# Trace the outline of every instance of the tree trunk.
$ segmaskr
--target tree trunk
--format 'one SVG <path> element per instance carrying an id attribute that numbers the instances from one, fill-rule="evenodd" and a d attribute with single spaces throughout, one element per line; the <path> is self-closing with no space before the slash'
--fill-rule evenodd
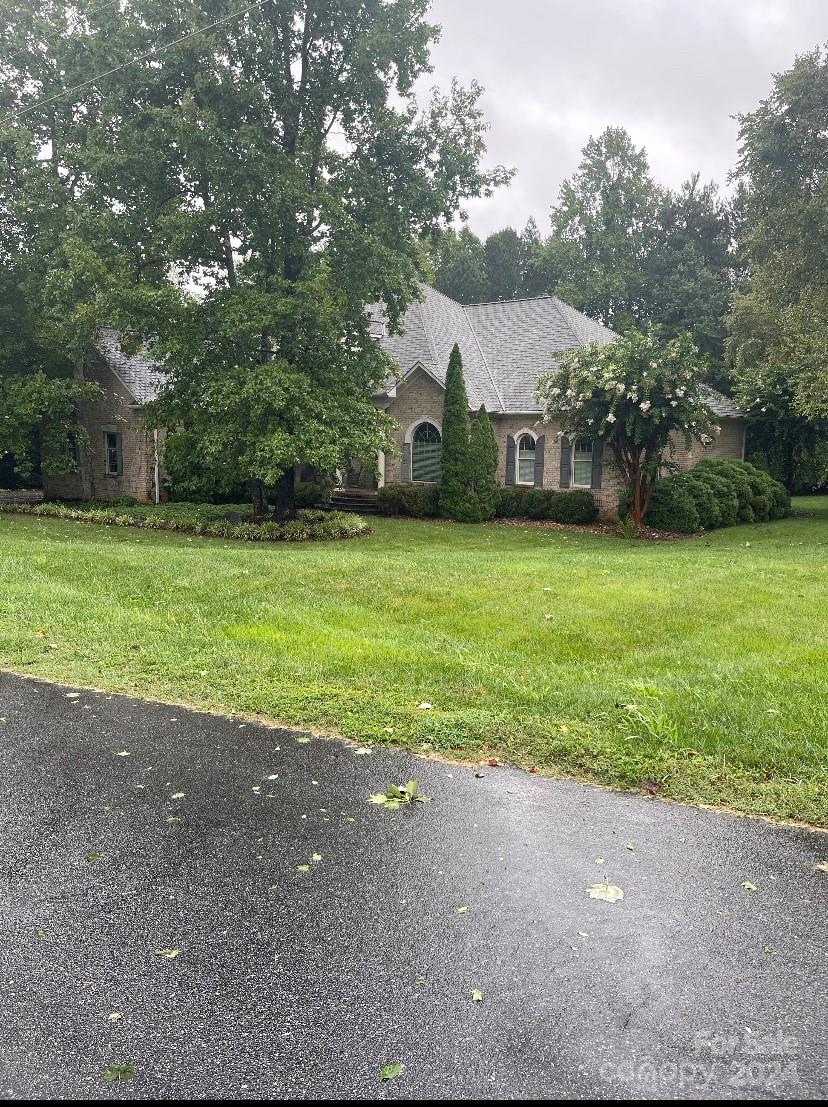
<path id="1" fill-rule="evenodd" d="M 88 429 L 83 415 L 82 405 L 78 405 L 77 418 L 77 423 L 80 434 L 78 439 L 77 450 L 78 467 L 81 484 L 81 499 L 88 502 L 94 499 L 94 485 L 91 453 L 87 441 Z M 76 383 L 81 384 L 85 383 L 84 362 L 80 360 L 75 363 L 73 376 Z"/>
<path id="2" fill-rule="evenodd" d="M 291 520 L 296 517 L 295 496 L 295 467 L 290 467 L 279 479 L 276 489 L 276 500 L 275 519 L 279 522 Z"/>
<path id="3" fill-rule="evenodd" d="M 268 505 L 267 490 L 263 482 L 257 478 L 253 478 L 250 483 L 252 507 L 252 513 L 255 518 L 264 518 L 268 511 Z"/>

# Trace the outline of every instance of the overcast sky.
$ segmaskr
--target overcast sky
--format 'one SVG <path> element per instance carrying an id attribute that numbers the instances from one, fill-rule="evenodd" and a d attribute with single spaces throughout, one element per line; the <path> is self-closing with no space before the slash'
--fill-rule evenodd
<path id="1" fill-rule="evenodd" d="M 753 109 L 770 90 L 772 73 L 788 69 L 797 55 L 828 41 L 828 0 L 432 0 L 432 19 L 443 26 L 442 39 L 433 56 L 435 69 L 432 82 L 446 88 L 454 75 L 465 83 L 476 77 L 486 89 L 483 105 L 490 124 L 488 161 L 513 166 L 518 172 L 510 187 L 469 205 L 471 228 L 483 236 L 508 224 L 520 229 L 533 214 L 543 234 L 548 233 L 548 212 L 563 179 L 574 173 L 585 141 L 611 124 L 626 127 L 637 145 L 645 145 L 656 180 L 676 188 L 695 170 L 723 185 L 736 160 L 737 126 L 730 116 Z"/>

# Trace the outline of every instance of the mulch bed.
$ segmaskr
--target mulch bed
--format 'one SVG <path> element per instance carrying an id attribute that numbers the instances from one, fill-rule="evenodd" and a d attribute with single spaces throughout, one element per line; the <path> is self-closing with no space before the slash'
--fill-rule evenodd
<path id="1" fill-rule="evenodd" d="M 555 530 L 568 532 L 593 534 L 616 538 L 620 537 L 616 526 L 611 523 L 597 523 L 585 525 L 567 524 L 559 523 L 549 520 L 532 520 L 521 518 L 515 519 L 494 519 L 488 525 Z M 674 541 L 701 538 L 705 532 L 697 532 L 692 534 L 658 531 L 645 529 L 637 538 L 642 540 L 655 541 Z"/>

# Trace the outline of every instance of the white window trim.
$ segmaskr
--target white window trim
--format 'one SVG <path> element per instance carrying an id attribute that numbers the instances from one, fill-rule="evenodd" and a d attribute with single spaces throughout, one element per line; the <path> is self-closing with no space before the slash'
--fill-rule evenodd
<path id="1" fill-rule="evenodd" d="M 514 477 L 515 484 L 524 487 L 534 487 L 534 473 L 531 481 L 520 481 L 520 468 L 519 445 L 521 439 L 527 435 L 531 437 L 535 445 L 535 450 L 537 450 L 537 445 L 538 437 L 537 433 L 529 428 L 523 428 L 512 435 L 515 442 Z"/>
<path id="2" fill-rule="evenodd" d="M 591 473 L 589 482 L 585 484 L 576 482 L 575 475 L 576 453 L 576 445 L 579 440 L 589 440 L 592 444 L 592 456 L 594 459 L 595 439 L 583 434 L 571 439 L 571 463 L 570 488 L 588 489 L 592 490 L 592 480 Z"/>
<path id="3" fill-rule="evenodd" d="M 411 476 L 410 483 L 414 484 L 433 485 L 439 482 L 429 481 L 416 481 L 413 477 L 413 436 L 418 427 L 424 424 L 428 424 L 436 428 L 440 435 L 442 448 L 443 436 L 442 425 L 438 420 L 426 417 L 420 417 L 411 424 L 405 434 L 404 442 L 411 447 L 411 457 L 410 461 L 411 469 Z"/>

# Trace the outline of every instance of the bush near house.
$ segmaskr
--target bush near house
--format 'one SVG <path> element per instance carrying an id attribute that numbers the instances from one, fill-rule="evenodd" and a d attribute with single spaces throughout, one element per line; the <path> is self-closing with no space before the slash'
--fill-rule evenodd
<path id="1" fill-rule="evenodd" d="M 587 525 L 594 522 L 598 516 L 598 509 L 591 493 L 585 490 L 559 491 L 537 488 L 532 488 L 518 491 L 510 488 L 501 490 L 501 504 L 497 513 L 499 517 L 527 517 L 534 520 L 548 520 L 562 524 Z"/>
<path id="2" fill-rule="evenodd" d="M 430 518 L 437 515 L 439 495 L 438 487 L 427 485 L 389 485 L 380 489 L 377 494 L 377 508 L 380 514 L 388 516 L 408 516 L 418 518 Z"/>
<path id="3" fill-rule="evenodd" d="M 689 472 L 676 473 L 657 482 L 645 520 L 647 526 L 653 529 L 679 533 L 691 533 L 742 523 L 765 522 L 782 518 L 790 512 L 790 496 L 782 484 L 749 463 L 722 459 L 705 459 Z M 628 497 L 623 497 L 619 510 L 622 517 L 627 513 Z"/>
<path id="4" fill-rule="evenodd" d="M 523 487 L 505 487 L 500 489 L 495 511 L 497 518 L 521 518 L 526 516 L 525 501 L 528 489 Z"/>
<path id="5" fill-rule="evenodd" d="M 248 505 L 220 505 L 179 503 L 156 505 L 139 504 L 126 501 L 114 505 L 110 503 L 73 503 L 9 504 L 0 506 L 0 511 L 113 526 L 193 533 L 200 536 L 253 541 L 302 541 L 331 540 L 358 537 L 370 533 L 370 529 L 360 516 L 348 513 L 307 509 L 298 511 L 297 519 L 284 523 L 250 521 Z"/>

